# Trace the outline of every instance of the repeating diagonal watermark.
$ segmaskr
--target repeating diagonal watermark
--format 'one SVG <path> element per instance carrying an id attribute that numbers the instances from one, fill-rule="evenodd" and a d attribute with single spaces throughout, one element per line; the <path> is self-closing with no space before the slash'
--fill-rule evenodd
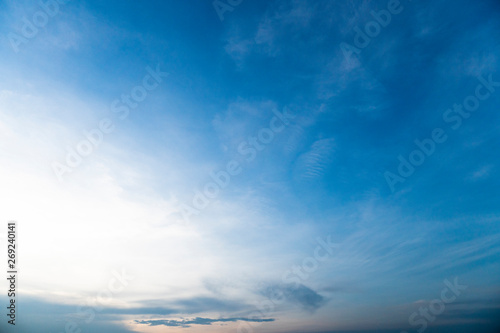
<path id="1" fill-rule="evenodd" d="M 104 304 L 109 304 L 117 294 L 121 293 L 129 284 L 129 282 L 135 279 L 135 277 L 127 274 L 123 268 L 120 272 L 113 270 L 112 273 L 113 277 L 109 281 L 107 286 L 100 291 L 93 297 L 88 298 L 77 307 L 77 311 L 73 315 L 74 319 L 68 319 L 65 324 L 64 330 L 59 333 L 81 333 L 80 325 L 89 324 L 95 319 L 97 313 L 101 312 L 104 308 Z"/>
<path id="2" fill-rule="evenodd" d="M 58 180 L 62 181 L 65 174 L 70 173 L 82 163 L 84 159 L 93 153 L 103 142 L 105 136 L 110 134 L 115 130 L 115 125 L 112 119 L 106 117 L 100 120 L 95 128 L 88 131 L 83 131 L 84 140 L 83 138 L 73 147 L 67 145 L 67 149 L 66 157 L 63 163 L 54 160 L 51 165 L 54 173 Z M 149 65 L 145 69 L 147 73 L 143 78 L 140 84 L 136 85 L 131 89 L 129 94 L 122 94 L 119 99 L 115 99 L 111 104 L 110 108 L 113 113 L 116 113 L 119 119 L 123 120 L 127 118 L 131 109 L 137 108 L 139 104 L 145 100 L 151 91 L 155 90 L 163 80 L 169 73 L 160 71 L 159 63 L 154 71 Z"/>
<path id="3" fill-rule="evenodd" d="M 201 189 L 195 189 L 191 204 L 183 203 L 178 204 L 177 214 L 181 214 L 182 220 L 176 222 L 189 223 L 191 216 L 200 214 L 200 212 L 207 208 L 211 202 L 217 198 L 223 189 L 224 189 L 230 184 L 232 177 L 239 175 L 243 170 L 242 164 L 234 158 L 226 163 L 225 169 L 213 172 L 212 170 L 209 174 L 211 181 L 207 182 Z M 289 125 L 291 120 L 297 116 L 291 112 L 289 108 L 285 107 L 283 112 L 273 109 L 275 116 L 270 119 L 268 127 L 260 129 L 255 136 L 250 137 L 238 144 L 237 151 L 240 156 L 244 157 L 244 161 L 248 163 L 252 162 L 256 157 L 258 153 L 264 150 L 270 143 L 274 141 L 276 135 L 282 132 Z"/>
<path id="4" fill-rule="evenodd" d="M 214 0 L 212 4 L 221 22 L 222 21 L 224 20 L 224 15 L 226 12 L 230 12 L 234 11 L 234 8 L 240 5 L 243 1 L 244 0 L 224 0 L 226 1 L 220 0 Z"/>
<path id="5" fill-rule="evenodd" d="M 301 265 L 293 265 L 283 273 L 281 281 L 285 285 L 290 285 L 294 289 L 298 289 L 319 267 L 320 263 L 325 261 L 334 254 L 334 250 L 340 245 L 331 241 L 331 235 L 324 238 L 318 237 L 316 240 L 318 245 L 315 248 L 312 256 L 308 256 L 303 259 Z M 275 288 L 268 293 L 268 298 L 255 304 L 256 310 L 249 315 L 248 318 L 255 319 L 262 319 L 271 315 L 275 310 L 277 305 L 282 304 L 285 298 L 284 292 L 280 288 Z M 237 333 L 253 333 L 255 328 L 263 324 L 263 321 L 248 321 L 244 322 L 240 322 L 237 328 Z"/>
<path id="6" fill-rule="evenodd" d="M 452 284 L 448 279 L 444 279 L 445 288 L 442 289 L 439 299 L 435 299 L 430 301 L 427 306 L 421 306 L 417 313 L 416 311 L 410 314 L 408 321 L 411 326 L 418 327 L 417 332 L 422 333 L 427 329 L 429 321 L 431 323 L 435 321 L 437 316 L 441 315 L 445 311 L 446 305 L 454 302 L 461 293 L 468 288 L 468 286 L 458 284 L 458 277 L 455 277 Z M 409 333 L 406 331 L 401 331 L 401 333 Z"/>
<path id="7" fill-rule="evenodd" d="M 381 33 L 382 29 L 386 27 L 391 23 L 393 15 L 398 15 L 403 11 L 404 7 L 399 0 L 389 0 L 387 4 L 387 10 L 383 9 L 379 11 L 370 11 L 370 13 L 374 19 L 366 23 L 364 27 L 364 31 L 358 26 L 354 26 L 353 30 L 355 34 L 353 38 L 353 45 L 345 42 L 340 43 L 340 48 L 342 51 L 345 58 L 349 60 L 353 53 L 360 54 L 362 49 L 366 48 L 371 42 L 375 38 Z M 407 0 L 411 2 L 413 0 Z"/>
<path id="8" fill-rule="evenodd" d="M 399 164 L 397 168 L 397 175 L 387 170 L 384 174 L 385 180 L 393 193 L 397 184 L 405 182 L 407 178 L 414 174 L 416 167 L 421 166 L 436 150 L 437 145 L 445 142 L 448 138 L 445 130 L 439 127 L 431 131 L 430 138 L 424 138 L 423 140 L 415 139 L 414 142 L 417 147 L 406 158 L 401 155 L 398 156 Z M 450 124 L 451 130 L 457 130 L 463 125 L 463 120 L 471 117 L 472 113 L 478 110 L 481 102 L 490 98 L 492 94 L 496 91 L 495 87 L 500 87 L 500 82 L 494 81 L 491 73 L 486 80 L 482 75 L 478 77 L 479 84 L 476 87 L 473 94 L 466 96 L 460 104 L 455 103 L 452 108 L 446 109 L 442 116 L 444 122 Z"/>
<path id="9" fill-rule="evenodd" d="M 23 24 L 18 33 L 10 32 L 7 36 L 13 50 L 17 53 L 20 51 L 20 46 L 27 43 L 38 35 L 41 29 L 45 28 L 49 21 L 60 13 L 60 5 L 64 5 L 72 0 L 48 0 L 46 1 L 40 1 L 39 5 L 41 9 L 36 11 L 29 20 L 26 16 L 21 19 Z"/>

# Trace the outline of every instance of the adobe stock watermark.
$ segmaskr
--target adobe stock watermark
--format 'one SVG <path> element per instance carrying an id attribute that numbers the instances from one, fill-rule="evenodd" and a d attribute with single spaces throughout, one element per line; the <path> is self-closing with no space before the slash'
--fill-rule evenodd
<path id="1" fill-rule="evenodd" d="M 374 38 L 378 36 L 383 28 L 387 27 L 392 22 L 392 16 L 400 14 L 404 9 L 399 0 L 389 0 L 387 4 L 387 10 L 383 9 L 378 11 L 371 10 L 370 13 L 374 20 L 367 22 L 364 27 L 364 31 L 357 26 L 353 28 L 355 35 L 353 39 L 353 45 L 344 42 L 340 43 L 340 48 L 342 51 L 345 58 L 349 60 L 353 53 L 360 54 L 362 49 L 366 48 Z M 413 0 L 407 0 L 411 2 Z"/>
<path id="2" fill-rule="evenodd" d="M 243 1 L 244 0 L 214 0 L 212 4 L 221 22 L 222 21 L 224 20 L 224 13 L 233 11 L 235 7 L 239 6 Z"/>
<path id="3" fill-rule="evenodd" d="M 318 237 L 316 240 L 318 244 L 314 251 L 313 256 L 309 256 L 303 259 L 301 265 L 293 265 L 290 270 L 285 271 L 282 277 L 282 283 L 292 283 L 296 285 L 300 284 L 309 278 L 311 273 L 315 272 L 318 268 L 320 263 L 325 261 L 334 254 L 334 249 L 339 247 L 339 244 L 333 243 L 331 241 L 331 234 L 324 239 Z"/>
<path id="4" fill-rule="evenodd" d="M 80 325 L 90 324 L 95 318 L 97 313 L 102 311 L 104 305 L 111 302 L 115 296 L 124 290 L 135 277 L 127 274 L 123 268 L 120 274 L 118 271 L 112 271 L 113 278 L 110 279 L 106 288 L 102 289 L 96 296 L 88 299 L 77 307 L 77 312 L 73 314 L 79 319 L 66 321 L 64 330 L 59 333 L 81 333 L 83 329 L 80 329 Z M 79 325 L 75 320 L 82 321 Z"/>
<path id="5" fill-rule="evenodd" d="M 189 223 L 191 215 L 199 215 L 201 211 L 207 208 L 210 203 L 217 198 L 221 191 L 230 184 L 232 177 L 239 175 L 243 170 L 242 164 L 234 158 L 226 163 L 225 168 L 216 172 L 212 171 L 209 174 L 211 180 L 204 185 L 201 190 L 197 188 L 194 191 L 194 195 L 191 201 L 191 205 L 184 203 L 179 204 L 176 214 L 180 214 L 184 223 Z M 262 151 L 274 140 L 276 135 L 282 132 L 296 116 L 290 112 L 289 108 L 285 107 L 283 112 L 273 109 L 275 116 L 270 119 L 268 127 L 260 129 L 255 136 L 250 137 L 240 143 L 237 148 L 237 152 L 246 159 L 243 160 L 248 163 L 252 162 L 256 157 L 258 153 Z"/>
<path id="6" fill-rule="evenodd" d="M 428 326 L 429 321 L 431 323 L 435 321 L 437 316 L 441 315 L 445 311 L 446 305 L 454 302 L 461 293 L 468 288 L 468 286 L 458 284 L 458 277 L 455 277 L 452 284 L 448 279 L 443 280 L 446 287 L 441 290 L 440 299 L 431 300 L 427 306 L 421 306 L 417 312 L 413 312 L 409 317 L 408 321 L 411 326 L 418 327 L 417 332 L 420 333 L 424 332 Z M 406 331 L 401 331 L 401 333 L 409 333 Z"/>
<path id="7" fill-rule="evenodd" d="M 292 284 L 293 288 L 297 288 L 303 284 L 319 267 L 320 263 L 325 261 L 334 254 L 334 249 L 338 248 L 340 244 L 332 243 L 330 234 L 324 239 L 319 236 L 316 240 L 318 245 L 315 248 L 312 256 L 309 256 L 303 259 L 301 265 L 294 265 L 288 270 L 284 272 L 281 280 L 283 284 L 288 285 Z M 279 289 L 272 291 L 268 298 L 255 304 L 257 310 L 251 313 L 248 318 L 253 319 L 262 319 L 271 315 L 275 310 L 277 305 L 281 304 L 285 298 L 283 291 Z M 246 321 L 239 323 L 237 330 L 238 333 L 253 333 L 255 328 L 263 324 L 263 321 Z"/>
<path id="8" fill-rule="evenodd" d="M 111 134 L 115 128 L 114 122 L 109 118 L 104 118 L 99 121 L 96 127 L 88 131 L 83 131 L 83 138 L 73 147 L 67 146 L 67 150 L 65 162 L 53 161 L 51 165 L 53 171 L 58 180 L 62 181 L 65 174 L 70 173 L 82 163 L 85 157 L 87 157 L 102 144 L 105 136 Z M 155 90 L 163 80 L 169 73 L 160 71 L 159 63 L 154 71 L 149 65 L 145 69 L 147 73 L 143 78 L 140 84 L 136 85 L 131 89 L 129 94 L 123 94 L 112 102 L 110 108 L 112 112 L 117 114 L 119 120 L 123 120 L 127 118 L 131 109 L 137 108 L 139 104 L 145 100 L 151 91 Z"/>
<path id="9" fill-rule="evenodd" d="M 34 39 L 39 33 L 48 23 L 50 19 L 54 17 L 60 13 L 60 5 L 65 5 L 72 0 L 51 0 L 43 1 L 43 0 L 39 2 L 40 10 L 36 11 L 29 20 L 26 16 L 21 19 L 23 24 L 20 30 L 20 34 L 18 33 L 10 32 L 7 36 L 13 50 L 17 54 L 20 50 L 20 46 L 29 42 L 29 40 Z"/>
<path id="10" fill-rule="evenodd" d="M 398 156 L 399 164 L 397 168 L 397 175 L 387 170 L 384 174 L 385 179 L 393 194 L 395 190 L 395 186 L 399 183 L 404 183 L 408 177 L 414 174 L 416 167 L 421 166 L 436 150 L 437 145 L 445 142 L 448 138 L 445 130 L 439 127 L 432 130 L 430 137 L 422 140 L 415 139 L 414 142 L 417 148 L 411 151 L 407 159 L 401 155 Z M 453 103 L 453 108 L 449 108 L 443 113 L 442 117 L 445 123 L 451 124 L 451 130 L 457 130 L 463 125 L 463 120 L 471 117 L 472 113 L 478 109 L 481 101 L 487 100 L 495 91 L 495 87 L 500 87 L 500 82 L 493 81 L 491 73 L 486 80 L 482 75 L 478 77 L 479 84 L 475 87 L 474 95 L 469 95 L 465 97 L 461 104 Z"/>

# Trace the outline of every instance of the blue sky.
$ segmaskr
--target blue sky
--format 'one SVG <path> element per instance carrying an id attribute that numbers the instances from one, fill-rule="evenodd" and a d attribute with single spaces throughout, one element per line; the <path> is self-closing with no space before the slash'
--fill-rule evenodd
<path id="1" fill-rule="evenodd" d="M 20 272 L 17 327 L 0 322 L 0 329 L 11 332 L 305 332 L 495 332 L 500 304 L 499 116 L 500 94 L 500 7 L 497 1 L 237 1 L 43 1 L 5 1 L 0 3 L 0 200 L 2 221 L 18 220 Z M 444 309 L 430 319 L 418 311 L 443 303 Z M 454 294 L 449 284 L 465 286 Z M 457 297 L 445 303 L 443 292 Z"/>

